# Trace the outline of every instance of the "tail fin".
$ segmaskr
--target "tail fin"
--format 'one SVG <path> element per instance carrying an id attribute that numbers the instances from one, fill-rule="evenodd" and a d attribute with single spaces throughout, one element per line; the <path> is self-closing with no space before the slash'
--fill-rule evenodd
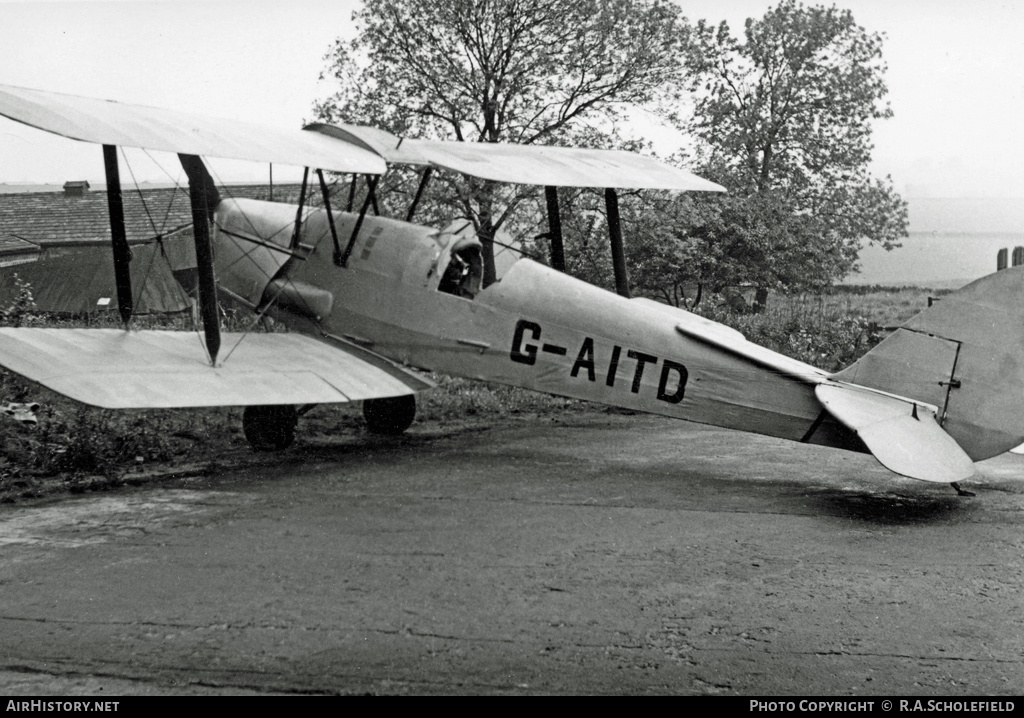
<path id="1" fill-rule="evenodd" d="M 981 278 L 920 313 L 851 366 L 832 377 L 938 406 L 940 424 L 975 462 L 1006 452 L 1024 442 L 1024 265 Z"/>

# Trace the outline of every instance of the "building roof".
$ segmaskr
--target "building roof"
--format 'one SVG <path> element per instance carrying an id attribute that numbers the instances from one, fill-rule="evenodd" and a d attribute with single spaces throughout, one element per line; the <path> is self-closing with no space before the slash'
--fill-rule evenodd
<path id="1" fill-rule="evenodd" d="M 40 253 L 40 247 L 36 244 L 27 241 L 14 236 L 0 236 L 0 258 L 6 257 L 10 255 L 25 255 Z"/>
<path id="2" fill-rule="evenodd" d="M 105 307 L 116 311 L 116 283 L 114 278 L 106 191 L 87 191 L 77 197 L 61 192 L 0 194 L 0 308 L 16 300 L 18 288 L 13 278 L 15 274 L 31 285 L 37 306 L 40 311 L 78 313 L 93 312 Z M 191 245 L 191 211 L 187 187 L 123 191 L 126 232 L 134 254 L 130 267 L 136 313 L 178 312 L 191 307 L 188 296 L 175 278 L 182 243 Z M 223 196 L 269 199 L 269 188 L 261 185 L 230 185 L 220 188 Z M 297 202 L 300 186 L 288 184 L 273 187 L 275 200 Z M 15 260 L 39 254 L 38 261 L 14 265 Z M 162 242 L 153 241 L 159 236 L 167 239 Z M 100 299 L 112 300 L 99 306 Z M 61 251 L 40 253 L 47 249 Z"/>
<path id="3" fill-rule="evenodd" d="M 0 195 L 0 251 L 32 251 L 24 242 L 44 246 L 71 246 L 101 243 L 109 244 L 111 240 L 107 195 L 105 191 L 85 191 L 82 195 L 74 196 L 61 192 L 38 192 Z M 192 225 L 191 211 L 187 187 L 134 190 L 124 189 L 122 194 L 127 237 L 130 243 L 144 242 Z M 269 188 L 264 185 L 229 185 L 221 189 L 223 196 L 269 199 Z M 297 202 L 298 185 L 274 186 L 274 198 L 279 201 L 291 198 Z"/>

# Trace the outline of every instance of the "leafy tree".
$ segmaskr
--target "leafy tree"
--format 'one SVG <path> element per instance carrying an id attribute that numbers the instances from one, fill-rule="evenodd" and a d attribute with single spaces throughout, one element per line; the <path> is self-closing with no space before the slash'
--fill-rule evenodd
<path id="1" fill-rule="evenodd" d="M 854 250 L 835 234 L 822 235 L 814 217 L 794 211 L 793 206 L 772 192 L 747 196 L 690 194 L 672 196 L 666 193 L 624 193 L 619 206 L 625 235 L 629 238 L 628 267 L 633 289 L 639 294 L 656 297 L 672 305 L 694 307 L 710 295 L 724 295 L 738 285 L 793 290 L 819 289 L 830 286 L 835 276 L 844 274 Z M 612 271 L 604 227 L 602 197 L 585 190 L 568 198 L 568 220 L 562 219 L 569 272 L 593 284 L 609 288 Z"/>
<path id="2" fill-rule="evenodd" d="M 725 22 L 715 27 L 702 20 L 693 27 L 686 59 L 694 101 L 693 119 L 685 126 L 702 141 L 697 150 L 702 173 L 731 189 L 728 197 L 697 198 L 697 210 L 674 237 L 682 253 L 690 258 L 682 274 L 713 287 L 726 283 L 744 283 L 795 290 L 822 289 L 854 269 L 862 240 L 895 248 L 907 230 L 907 208 L 889 180 L 869 176 L 872 122 L 892 116 L 885 98 L 882 36 L 859 27 L 848 10 L 804 6 L 792 0 L 784 0 L 758 20 L 747 19 L 742 40 L 734 38 Z"/>
<path id="3" fill-rule="evenodd" d="M 403 137 L 468 141 L 611 146 L 618 143 L 617 126 L 628 106 L 672 108 L 676 105 L 683 82 L 684 23 L 675 4 L 659 0 L 373 0 L 352 15 L 359 31 L 353 42 L 339 40 L 329 54 L 326 74 L 339 82 L 339 92 L 314 108 L 319 120 L 373 125 Z M 461 177 L 444 176 L 427 198 L 425 213 L 434 222 L 461 216 L 473 221 L 484 245 L 486 284 L 494 280 L 493 236 L 535 191 Z M 413 188 L 411 178 L 399 176 L 389 188 L 406 199 Z"/>

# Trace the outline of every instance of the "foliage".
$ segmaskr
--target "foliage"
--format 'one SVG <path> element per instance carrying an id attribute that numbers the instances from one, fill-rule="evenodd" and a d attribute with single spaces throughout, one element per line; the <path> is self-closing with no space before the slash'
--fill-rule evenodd
<path id="1" fill-rule="evenodd" d="M 747 197 L 728 195 L 715 196 L 690 194 L 676 197 L 647 192 L 622 195 L 620 203 L 621 222 L 628 241 L 627 266 L 634 294 L 654 297 L 673 305 L 692 308 L 709 296 L 717 296 L 719 301 L 737 287 L 750 286 L 793 293 L 822 291 L 846 273 L 845 269 L 856 255 L 851 246 L 833 234 L 820 235 L 815 221 L 775 194 L 757 194 Z M 612 274 L 602 199 L 594 192 L 579 192 L 573 196 L 563 192 L 569 210 L 562 220 L 568 272 L 595 285 L 611 289 Z M 542 239 L 527 246 L 534 254 L 543 255 L 547 248 Z"/>
<path id="2" fill-rule="evenodd" d="M 701 140 L 696 151 L 701 173 L 729 188 L 730 195 L 676 199 L 676 206 L 652 219 L 670 227 L 663 241 L 672 248 L 671 277 L 680 282 L 692 282 L 715 291 L 732 283 L 797 291 L 820 290 L 854 270 L 862 240 L 892 249 L 907 232 L 907 204 L 894 192 L 890 178 L 879 180 L 869 176 L 872 122 L 892 116 L 885 99 L 882 37 L 857 26 L 849 10 L 798 5 L 794 0 L 783 0 L 759 20 L 747 19 L 742 42 L 733 37 L 726 22 L 714 27 L 701 19 L 693 29 L 686 58 L 695 105 L 692 119 L 685 127 Z"/>
<path id="3" fill-rule="evenodd" d="M 355 42 L 339 41 L 328 55 L 326 74 L 338 81 L 340 90 L 314 109 L 319 120 L 373 125 L 403 137 L 466 141 L 614 146 L 619 143 L 616 128 L 626 106 L 659 107 L 671 113 L 680 93 L 683 69 L 679 61 L 685 37 L 677 6 L 661 0 L 456 0 L 440 3 L 430 0 L 380 0 L 366 4 L 352 16 L 358 30 Z M 492 238 L 513 216 L 520 204 L 535 198 L 535 190 L 443 174 L 423 202 L 426 219 L 441 226 L 458 216 L 472 220 L 484 245 L 486 284 L 495 280 Z M 416 185 L 409 173 L 396 173 L 384 193 L 388 202 L 406 205 Z"/>
<path id="4" fill-rule="evenodd" d="M 35 315 L 37 308 L 30 284 L 22 279 L 16 272 L 12 278 L 18 289 L 17 295 L 12 303 L 7 307 L 0 310 L 0 326 L 9 326 L 18 327 L 25 323 L 31 323 Z"/>
<path id="5" fill-rule="evenodd" d="M 41 404 L 37 425 L 23 424 L 0 415 L 0 489 L 12 481 L 63 474 L 70 477 L 88 474 L 116 479 L 127 471 L 157 463 L 187 459 L 199 446 L 217 444 L 230 440 L 229 424 L 225 423 L 226 410 L 134 411 L 107 411 L 78 404 L 6 372 L 0 372 L 0 396 L 6 401 L 35 401 Z"/>
<path id="6" fill-rule="evenodd" d="M 702 20 L 697 23 L 686 62 L 693 74 L 691 88 L 696 96 L 694 131 L 708 143 L 716 159 L 742 189 L 761 191 L 780 188 L 798 192 L 826 183 L 844 186 L 852 178 L 860 176 L 870 157 L 871 121 L 889 117 L 892 111 L 881 102 L 887 91 L 882 76 L 885 70 L 881 54 L 882 37 L 857 26 L 849 10 L 798 5 L 794 0 L 784 0 L 759 20 L 747 19 L 743 43 L 733 37 L 724 21 L 716 29 Z"/>
<path id="7" fill-rule="evenodd" d="M 518 415 L 533 415 L 554 412 L 560 413 L 578 411 L 586 407 L 587 403 L 579 400 L 537 393 L 526 389 L 436 374 L 432 374 L 430 378 L 438 384 L 436 389 L 420 396 L 417 417 L 418 421 L 445 423 L 469 419 L 490 418 L 510 419 Z"/>
<path id="8" fill-rule="evenodd" d="M 829 371 L 837 371 L 851 364 L 881 341 L 885 334 L 877 321 L 846 305 L 826 301 L 822 296 L 803 296 L 772 303 L 764 312 L 757 314 L 736 314 L 725 308 L 705 307 L 701 313 L 709 318 L 732 327 L 742 332 L 748 340 L 795 359 Z"/>

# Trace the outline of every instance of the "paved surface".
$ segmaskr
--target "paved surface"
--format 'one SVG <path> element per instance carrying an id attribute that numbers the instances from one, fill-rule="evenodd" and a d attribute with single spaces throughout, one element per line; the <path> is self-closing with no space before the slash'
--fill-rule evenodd
<path id="1" fill-rule="evenodd" d="M 222 693 L 608 693 L 890 695 L 1020 694 L 1024 689 L 1024 457 L 1008 456 L 984 463 L 975 499 L 958 498 L 950 487 L 899 479 L 879 467 L 872 458 L 647 417 L 598 414 L 478 431 L 298 447 L 295 465 L 0 508 L 0 694 L 94 695 Z"/>

